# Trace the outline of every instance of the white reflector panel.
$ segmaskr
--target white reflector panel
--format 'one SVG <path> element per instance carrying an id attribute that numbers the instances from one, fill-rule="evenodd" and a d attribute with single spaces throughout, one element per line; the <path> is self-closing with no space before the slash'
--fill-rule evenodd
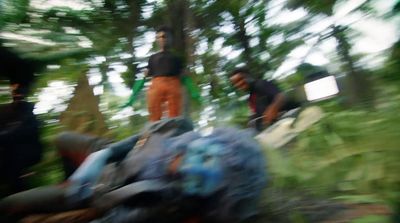
<path id="1" fill-rule="evenodd" d="M 329 97 L 334 95 L 338 93 L 339 92 L 338 88 L 337 83 L 334 76 L 329 76 L 322 78 L 305 84 L 304 87 L 306 95 L 308 101 L 313 101 Z"/>

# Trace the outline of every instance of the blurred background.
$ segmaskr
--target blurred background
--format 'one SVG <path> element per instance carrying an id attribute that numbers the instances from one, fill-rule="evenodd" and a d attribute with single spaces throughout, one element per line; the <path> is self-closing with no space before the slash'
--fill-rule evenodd
<path id="1" fill-rule="evenodd" d="M 34 112 L 42 123 L 41 133 L 45 148 L 45 155 L 41 162 L 33 167 L 30 182 L 34 186 L 60 182 L 63 178 L 60 164 L 52 141 L 57 132 L 71 130 L 118 140 L 137 132 L 147 121 L 147 106 L 144 89 L 132 107 L 120 108 L 129 98 L 134 81 L 141 78 L 149 56 L 156 51 L 154 29 L 161 25 L 171 26 L 174 39 L 174 49 L 185 61 L 187 71 L 200 89 L 203 103 L 199 104 L 187 98 L 184 104 L 186 114 L 192 118 L 198 130 L 208 132 L 220 125 L 233 125 L 245 127 L 249 113 L 246 94 L 233 90 L 227 75 L 237 66 L 247 65 L 255 77 L 275 80 L 290 96 L 307 104 L 315 104 L 324 109 L 324 118 L 297 136 L 296 140 L 279 150 L 267 150 L 266 154 L 271 178 L 270 187 L 277 190 L 289 190 L 341 201 L 385 204 L 397 212 L 400 207 L 400 96 L 400 1 L 394 0 L 149 0 L 0 0 L 0 38 L 2 45 L 34 64 L 36 77 L 29 99 L 36 104 Z M 308 83 L 327 76 L 333 77 L 338 85 L 335 93 L 325 95 L 319 91 L 326 100 L 306 92 L 304 86 Z M 10 103 L 8 80 L 2 76 L 0 80 L 0 103 Z M 372 215 L 364 222 L 389 222 L 389 217 Z M 303 222 L 298 215 L 293 215 L 293 222 Z"/>

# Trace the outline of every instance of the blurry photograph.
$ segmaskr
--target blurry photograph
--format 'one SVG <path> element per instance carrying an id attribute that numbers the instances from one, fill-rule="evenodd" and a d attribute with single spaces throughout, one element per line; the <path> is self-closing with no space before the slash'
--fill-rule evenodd
<path id="1" fill-rule="evenodd" d="M 9 223 L 251 223 L 400 223 L 400 60 L 400 0 L 57 0 L 0 0 L 0 223 Z"/>

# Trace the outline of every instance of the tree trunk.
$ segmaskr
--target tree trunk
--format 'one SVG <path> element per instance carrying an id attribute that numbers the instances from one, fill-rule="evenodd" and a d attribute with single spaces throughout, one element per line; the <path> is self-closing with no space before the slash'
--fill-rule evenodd
<path id="1" fill-rule="evenodd" d="M 354 105 L 369 102 L 369 100 L 373 98 L 372 88 L 370 82 L 362 71 L 356 68 L 353 59 L 350 54 L 351 47 L 346 37 L 344 32 L 345 28 L 336 25 L 333 29 L 333 35 L 337 41 L 337 49 L 338 53 L 343 65 L 343 68 L 347 76 L 346 79 L 346 87 L 348 94 L 349 99 L 348 101 L 350 105 Z"/>
<path id="2" fill-rule="evenodd" d="M 142 4 L 143 1 L 139 0 L 140 1 L 127 1 L 128 4 L 130 9 L 130 15 L 127 21 L 128 26 L 122 26 L 127 28 L 127 32 L 126 30 L 128 41 L 128 46 L 127 50 L 132 56 L 133 57 L 129 58 L 127 63 L 128 69 L 129 75 L 130 73 L 128 84 L 130 86 L 132 86 L 134 80 L 136 75 L 136 66 L 134 66 L 135 58 L 134 50 L 134 46 L 133 43 L 136 36 L 136 30 L 140 23 L 140 19 Z"/>
<path id="3" fill-rule="evenodd" d="M 188 4 L 187 4 L 186 0 L 167 0 L 167 17 L 168 25 L 172 28 L 173 42 L 173 48 L 184 61 L 185 66 L 186 65 L 187 53 L 186 32 L 185 34 L 186 29 L 187 13 Z"/>
<path id="4" fill-rule="evenodd" d="M 173 48 L 181 59 L 183 60 L 183 64 L 184 68 L 186 68 L 189 63 L 189 54 L 188 45 L 189 35 L 187 34 L 188 30 L 188 26 L 187 22 L 189 19 L 189 3 L 185 0 L 167 0 L 167 14 L 166 16 L 168 23 L 172 30 L 173 40 Z M 183 86 L 182 92 L 183 90 L 182 110 L 183 116 L 190 116 L 190 98 L 186 90 Z M 188 72 L 188 70 L 184 69 L 185 72 Z"/>
<path id="5" fill-rule="evenodd" d="M 83 73 L 79 79 L 78 84 L 75 89 L 74 95 L 69 102 L 67 109 L 62 113 L 60 118 L 60 122 L 66 129 L 66 130 L 79 132 L 80 133 L 89 134 L 98 136 L 102 136 L 107 135 L 108 131 L 103 114 L 100 112 L 98 104 L 99 104 L 99 98 L 93 94 L 93 88 L 89 85 L 86 73 Z"/>
<path id="6" fill-rule="evenodd" d="M 248 69 L 249 69 L 251 74 L 256 78 L 262 78 L 262 74 L 259 70 L 257 65 L 254 60 L 252 56 L 253 54 L 252 50 L 250 46 L 250 38 L 248 34 L 247 33 L 245 26 L 245 19 L 241 17 L 234 19 L 234 23 L 236 30 L 238 30 L 236 34 L 237 39 L 240 43 L 241 46 L 243 50 L 243 56 Z"/>

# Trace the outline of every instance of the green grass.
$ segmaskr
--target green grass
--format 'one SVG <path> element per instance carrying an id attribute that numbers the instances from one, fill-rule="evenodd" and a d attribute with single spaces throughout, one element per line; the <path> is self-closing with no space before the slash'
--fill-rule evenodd
<path id="1" fill-rule="evenodd" d="M 398 210 L 400 198 L 400 157 L 400 105 L 399 100 L 391 100 L 384 103 L 376 110 L 368 110 L 364 108 L 352 109 L 342 109 L 332 108 L 330 104 L 324 108 L 326 115 L 322 120 L 298 136 L 296 140 L 286 148 L 279 150 L 267 150 L 266 154 L 271 175 L 273 187 L 287 190 L 306 191 L 310 195 L 342 202 L 357 203 L 376 203 L 388 205 L 394 210 Z M 354 222 L 370 222 L 366 219 Z"/>

